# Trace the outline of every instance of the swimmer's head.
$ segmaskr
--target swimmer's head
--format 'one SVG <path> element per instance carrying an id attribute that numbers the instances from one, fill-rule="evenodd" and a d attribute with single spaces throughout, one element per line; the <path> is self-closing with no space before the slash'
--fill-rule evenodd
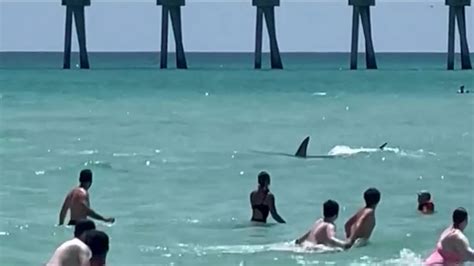
<path id="1" fill-rule="evenodd" d="M 337 219 L 339 211 L 339 206 L 337 202 L 332 200 L 327 200 L 323 205 L 323 214 L 325 219 L 330 219 L 328 220 L 334 221 Z"/>
<path id="2" fill-rule="evenodd" d="M 79 183 L 80 181 L 80 186 L 86 189 L 90 188 L 90 187 L 92 184 L 92 171 L 89 169 L 84 169 L 80 172 Z"/>
<path id="3" fill-rule="evenodd" d="M 270 175 L 265 171 L 263 171 L 258 174 L 258 183 L 260 188 L 268 188 L 268 187 L 270 184 Z"/>
<path id="4" fill-rule="evenodd" d="M 454 211 L 452 215 L 453 225 L 453 227 L 458 229 L 462 231 L 463 230 L 465 229 L 468 223 L 468 214 L 466 210 L 464 208 L 460 207 L 455 210 Z"/>
<path id="5" fill-rule="evenodd" d="M 418 203 L 421 204 L 428 202 L 431 200 L 431 194 L 427 191 L 425 190 L 423 190 L 418 193 Z"/>
<path id="6" fill-rule="evenodd" d="M 89 247 L 92 253 L 91 263 L 94 260 L 98 261 L 102 261 L 105 262 L 106 257 L 109 250 L 109 238 L 107 234 L 101 231 L 97 230 L 91 230 L 86 233 L 85 242 L 85 244 Z"/>
<path id="7" fill-rule="evenodd" d="M 83 219 L 81 220 L 80 220 L 76 223 L 74 231 L 74 237 L 81 239 L 83 241 L 85 241 L 85 233 L 86 233 L 91 230 L 93 230 L 97 227 L 95 227 L 95 223 L 92 221 L 87 219 Z"/>
<path id="8" fill-rule="evenodd" d="M 366 205 L 367 208 L 375 208 L 378 204 L 380 202 L 381 196 L 380 191 L 375 188 L 368 188 L 364 193 L 364 198 Z"/>

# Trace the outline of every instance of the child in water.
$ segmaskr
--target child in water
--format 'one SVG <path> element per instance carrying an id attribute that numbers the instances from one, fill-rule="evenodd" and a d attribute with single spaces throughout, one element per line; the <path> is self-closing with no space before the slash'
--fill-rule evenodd
<path id="1" fill-rule="evenodd" d="M 427 191 L 423 190 L 418 193 L 418 211 L 422 213 L 423 214 L 433 214 L 434 212 L 434 204 L 431 200 L 431 194 Z"/>

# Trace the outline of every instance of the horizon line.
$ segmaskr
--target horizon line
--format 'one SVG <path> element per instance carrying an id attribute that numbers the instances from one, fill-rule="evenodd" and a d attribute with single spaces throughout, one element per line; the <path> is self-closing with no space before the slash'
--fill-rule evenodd
<path id="1" fill-rule="evenodd" d="M 431 4 L 438 3 L 444 5 L 444 1 L 440 0 L 382 0 L 376 3 L 378 4 L 389 3 L 422 3 Z M 347 0 L 281 0 L 281 4 L 306 3 L 337 3 L 342 2 L 347 3 Z M 239 3 L 246 3 L 251 4 L 251 0 L 229 0 L 225 1 L 219 0 L 187 0 L 186 3 L 211 3 L 216 4 Z M 150 0 L 113 0 L 95 0 L 94 3 L 108 3 L 112 4 L 123 3 L 148 3 L 156 5 L 156 1 Z M 35 1 L 31 0 L 0 0 L 0 3 L 10 3 L 14 4 L 25 3 L 58 3 L 58 0 L 39 0 Z"/>
<path id="2" fill-rule="evenodd" d="M 191 51 L 185 53 L 189 54 L 231 54 L 254 54 L 254 51 Z M 88 51 L 89 54 L 93 53 L 112 54 L 147 54 L 151 53 L 156 54 L 162 53 L 159 51 Z M 440 51 L 391 51 L 387 52 L 377 52 L 377 54 L 446 54 L 446 52 Z M 331 51 L 325 52 L 303 51 L 291 51 L 287 52 L 279 52 L 282 54 L 350 54 L 350 51 Z M 15 53 L 58 53 L 63 54 L 63 51 L 0 51 L 0 54 Z M 270 50 L 262 53 L 266 54 L 270 54 Z M 175 51 L 168 51 L 168 53 L 175 54 Z M 72 51 L 72 53 L 79 53 L 79 51 Z M 365 52 L 358 52 L 358 54 L 365 54 Z M 474 51 L 469 53 L 474 56 Z M 459 51 L 455 53 L 460 53 Z"/>

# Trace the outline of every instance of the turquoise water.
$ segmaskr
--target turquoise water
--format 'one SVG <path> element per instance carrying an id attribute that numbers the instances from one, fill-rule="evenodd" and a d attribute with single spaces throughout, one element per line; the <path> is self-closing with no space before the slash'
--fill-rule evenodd
<path id="1" fill-rule="evenodd" d="M 90 191 L 92 205 L 99 213 L 116 217 L 117 221 L 113 226 L 98 225 L 112 237 L 108 265 L 310 265 L 314 264 L 359 265 L 417 265 L 433 248 L 440 232 L 448 224 L 452 209 L 462 205 L 473 213 L 474 95 L 459 95 L 454 92 L 461 83 L 474 92 L 473 71 L 444 72 L 444 57 L 435 55 L 388 55 L 379 59 L 380 71 L 347 71 L 347 55 L 322 56 L 312 65 L 310 56 L 286 56 L 287 71 L 252 71 L 250 55 L 230 55 L 207 58 L 200 63 L 198 55 L 190 55 L 195 68 L 185 71 L 155 69 L 157 59 L 143 56 L 92 55 L 91 60 L 96 69 L 89 71 L 63 71 L 55 68 L 62 64 L 59 55 L 35 55 L 32 59 L 20 54 L 2 56 L 0 67 L 0 186 L 0 262 L 4 265 L 38 265 L 47 261 L 55 248 L 72 235 L 72 229 L 55 227 L 60 206 L 65 195 L 77 182 L 78 173 L 83 167 L 94 170 L 94 183 Z M 382 191 L 382 201 L 377 212 L 378 225 L 369 246 L 342 253 L 324 254 L 304 252 L 285 243 L 301 235 L 319 217 L 322 202 L 331 197 L 342 205 L 338 227 L 341 238 L 344 221 L 362 204 L 362 192 L 370 186 L 376 186 Z M 289 224 L 264 227 L 250 227 L 248 193 L 256 187 L 256 175 L 261 170 L 268 170 L 272 176 L 272 190 L 276 196 L 278 210 Z M 329 160 L 307 160 L 259 154 L 253 151 L 294 152 L 302 138 L 312 136 L 308 154 L 325 154 L 331 151 L 346 156 Z M 434 216 L 422 217 L 416 213 L 416 191 L 425 188 L 432 192 L 438 212 Z M 387 140 L 389 149 L 383 152 L 369 152 Z M 466 229 L 467 236 L 474 242 L 474 225 Z"/>

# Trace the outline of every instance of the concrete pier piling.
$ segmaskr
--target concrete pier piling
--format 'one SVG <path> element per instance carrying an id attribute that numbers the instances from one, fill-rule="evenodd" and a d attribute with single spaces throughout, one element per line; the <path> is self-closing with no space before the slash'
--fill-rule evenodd
<path id="1" fill-rule="evenodd" d="M 352 35 L 350 65 L 350 69 L 357 69 L 358 53 L 358 46 L 359 24 L 359 16 L 362 23 L 363 30 L 365 38 L 365 45 L 366 65 L 367 69 L 377 69 L 377 66 L 375 53 L 372 38 L 370 7 L 375 5 L 375 0 L 349 0 L 349 5 L 353 7 Z"/>
<path id="2" fill-rule="evenodd" d="M 86 45 L 85 14 L 85 7 L 90 5 L 90 0 L 62 0 L 62 5 L 67 7 L 66 8 L 65 39 L 64 53 L 63 62 L 63 69 L 70 69 L 71 53 L 72 23 L 74 18 L 75 23 L 79 46 L 80 60 L 80 69 L 90 69 Z"/>
<path id="3" fill-rule="evenodd" d="M 275 14 L 275 7 L 280 5 L 280 0 L 252 0 L 252 5 L 256 6 L 257 10 L 256 21 L 256 29 L 255 52 L 255 61 L 254 65 L 255 69 L 261 69 L 262 53 L 263 18 L 265 17 L 266 24 L 270 42 L 270 51 L 271 69 L 283 69 L 283 66 L 281 58 L 276 35 Z"/>
<path id="4" fill-rule="evenodd" d="M 182 33 L 181 11 L 181 7 L 185 5 L 185 0 L 157 0 L 157 5 L 162 6 L 162 16 L 161 39 L 160 66 L 162 69 L 167 68 L 168 46 L 168 30 L 169 20 L 170 18 L 174 34 L 176 46 L 176 65 L 178 69 L 187 69 L 187 63 L 185 54 L 184 49 Z"/>
<path id="5" fill-rule="evenodd" d="M 455 25 L 457 20 L 460 38 L 461 62 L 461 69 L 465 70 L 468 69 L 472 69 L 467 39 L 466 25 L 465 10 L 466 6 L 470 6 L 472 0 L 446 0 L 445 3 L 449 7 L 448 30 L 448 45 L 447 68 L 449 70 L 454 70 L 455 40 Z"/>

